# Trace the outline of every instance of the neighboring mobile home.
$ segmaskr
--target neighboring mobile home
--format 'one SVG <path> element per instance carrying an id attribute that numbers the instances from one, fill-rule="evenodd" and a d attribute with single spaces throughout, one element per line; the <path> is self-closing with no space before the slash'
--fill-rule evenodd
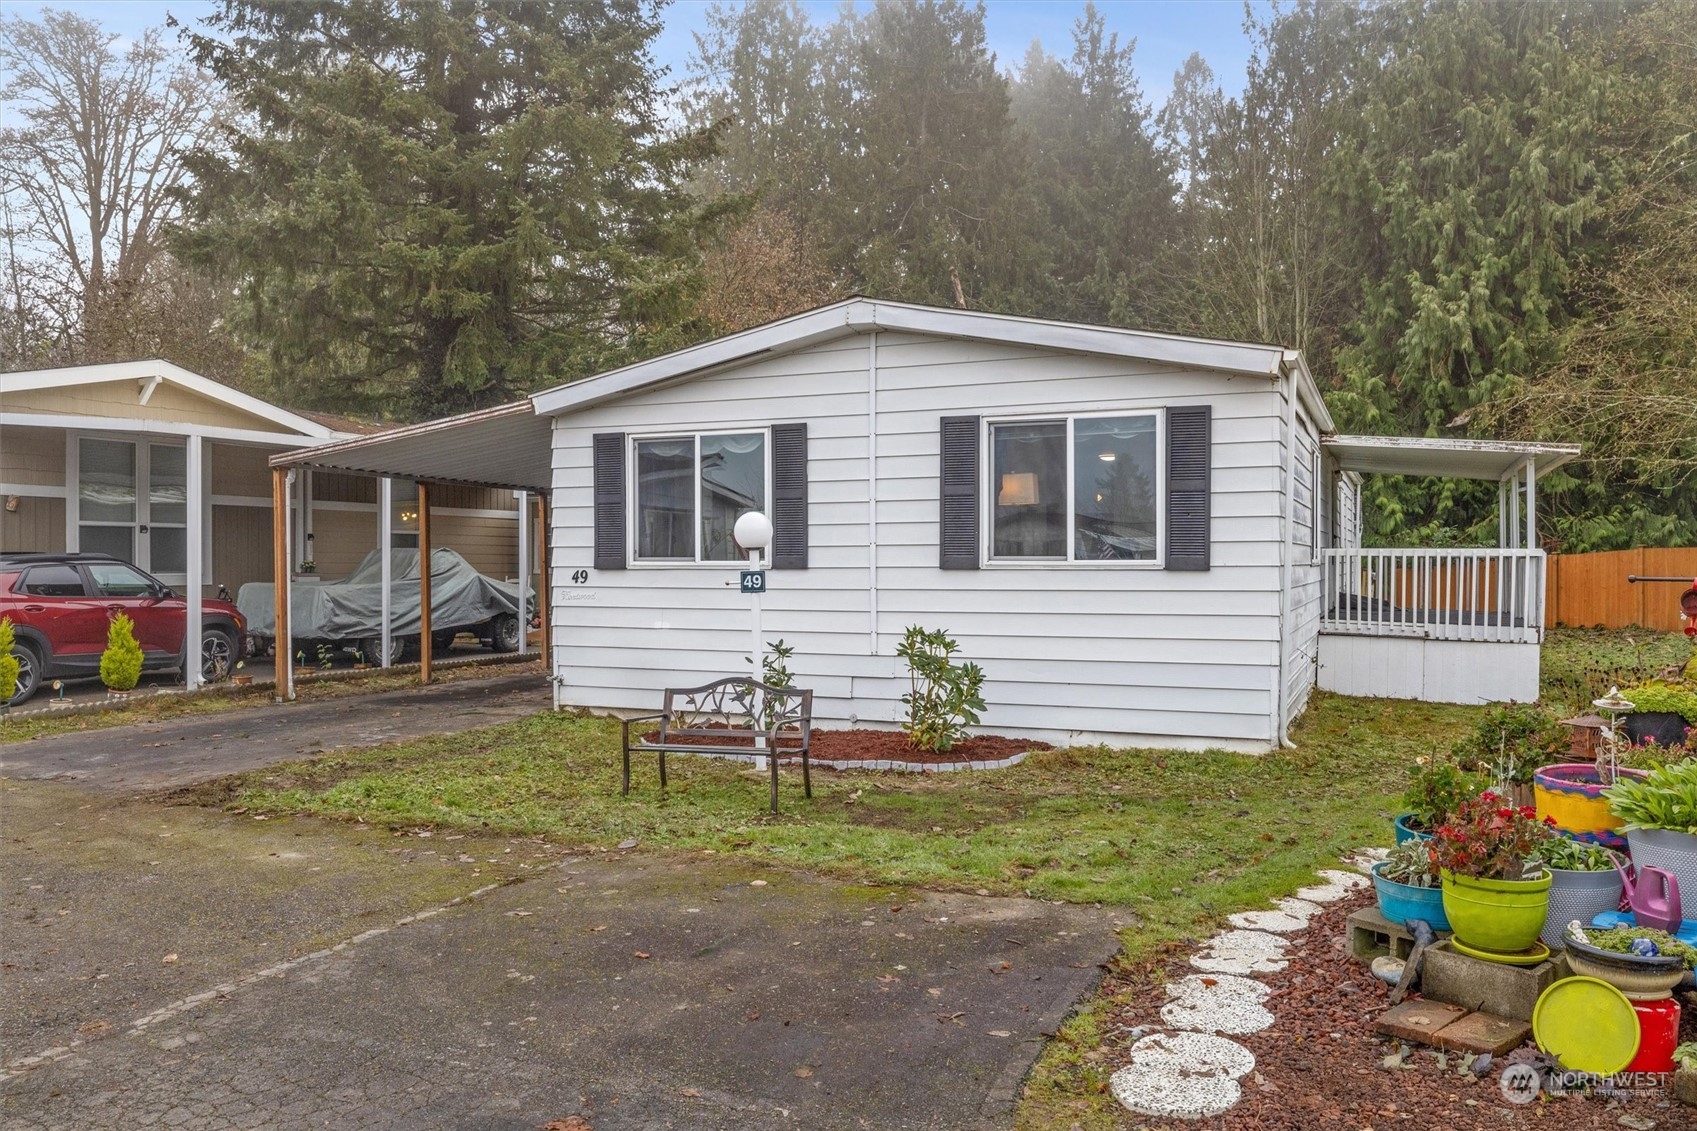
<path id="1" fill-rule="evenodd" d="M 655 710 L 661 690 L 749 670 L 750 602 L 736 586 L 744 561 L 729 532 L 741 512 L 763 509 L 776 527 L 764 607 L 764 638 L 794 647 L 789 667 L 825 725 L 894 725 L 909 681 L 895 648 L 910 624 L 947 631 L 986 672 L 984 729 L 1059 741 L 1266 750 L 1281 742 L 1317 683 L 1359 693 L 1475 701 L 1536 696 L 1544 562 L 1534 540 L 1536 473 L 1574 456 L 1573 447 L 1338 436 L 1300 353 L 1292 350 L 854 298 L 476 414 L 273 459 L 273 467 L 310 465 L 475 481 L 480 453 L 498 453 L 488 481 L 534 485 L 550 480 L 551 656 L 558 705 L 622 711 Z M 1453 475 L 1497 480 L 1504 508 L 1500 549 L 1361 551 L 1361 473 Z"/>
<path id="2" fill-rule="evenodd" d="M 273 580 L 273 499 L 268 457 L 277 452 L 333 442 L 373 428 L 284 409 L 161 360 L 0 373 L 0 551 L 104 552 L 132 562 L 172 587 L 213 597 L 221 585 L 234 595 L 247 582 Z M 378 544 L 378 484 L 370 477 L 304 471 L 289 514 L 296 565 L 311 561 L 316 569 L 304 581 L 345 576 Z M 443 494 L 435 543 L 458 549 L 478 570 L 503 579 L 515 574 L 518 504 L 511 491 L 466 487 Z M 416 546 L 416 507 L 410 482 L 393 490 L 393 545 Z"/>

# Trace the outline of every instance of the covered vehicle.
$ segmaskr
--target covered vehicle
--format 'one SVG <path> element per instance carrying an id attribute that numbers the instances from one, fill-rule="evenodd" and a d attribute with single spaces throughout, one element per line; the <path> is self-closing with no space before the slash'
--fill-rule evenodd
<path id="1" fill-rule="evenodd" d="M 290 651 L 313 651 L 321 644 L 357 650 L 368 662 L 382 663 L 382 552 L 374 549 L 346 579 L 294 585 L 292 593 Z M 495 651 L 510 652 L 520 647 L 519 584 L 485 577 L 454 550 L 439 547 L 431 553 L 432 641 L 435 648 L 446 648 L 460 633 L 473 633 Z M 416 651 L 421 628 L 419 572 L 420 554 L 417 549 L 391 549 L 391 663 L 399 663 Z M 248 622 L 248 635 L 258 653 L 275 643 L 275 585 L 257 581 L 240 587 L 236 604 Z"/>

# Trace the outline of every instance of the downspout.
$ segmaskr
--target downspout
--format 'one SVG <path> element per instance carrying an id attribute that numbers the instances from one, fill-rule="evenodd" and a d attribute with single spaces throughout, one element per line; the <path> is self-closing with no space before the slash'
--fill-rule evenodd
<path id="1" fill-rule="evenodd" d="M 1288 699 L 1289 637 L 1293 613 L 1292 600 L 1292 533 L 1294 529 L 1294 469 L 1295 465 L 1297 380 L 1294 372 L 1286 368 L 1280 376 L 1289 380 L 1285 417 L 1285 462 L 1282 489 L 1285 503 L 1281 537 L 1281 582 L 1278 677 L 1274 705 L 1275 733 L 1281 747 L 1294 749 L 1295 745 L 1289 737 Z"/>
<path id="2" fill-rule="evenodd" d="M 878 333 L 875 328 L 868 336 L 868 470 L 867 474 L 868 496 L 868 612 L 869 655 L 877 655 L 879 647 L 878 619 L 879 615 L 877 481 L 878 439 L 878 370 L 877 355 Z"/>

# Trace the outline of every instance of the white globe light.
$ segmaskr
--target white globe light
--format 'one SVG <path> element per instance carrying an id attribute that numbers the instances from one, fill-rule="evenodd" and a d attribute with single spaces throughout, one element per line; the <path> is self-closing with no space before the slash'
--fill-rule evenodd
<path id="1" fill-rule="evenodd" d="M 750 511 L 737 518 L 733 531 L 736 542 L 746 550 L 763 550 L 770 544 L 773 533 L 773 527 L 765 515 L 757 511 Z"/>

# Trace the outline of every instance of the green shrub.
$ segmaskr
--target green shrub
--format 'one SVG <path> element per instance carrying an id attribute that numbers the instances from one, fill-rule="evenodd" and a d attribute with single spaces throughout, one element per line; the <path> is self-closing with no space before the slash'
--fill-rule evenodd
<path id="1" fill-rule="evenodd" d="M 17 682 L 20 674 L 21 666 L 15 655 L 15 634 L 10 618 L 0 618 L 0 706 L 5 704 L 17 693 Z"/>
<path id="2" fill-rule="evenodd" d="M 112 691 L 127 691 L 133 689 L 139 681 L 143 665 L 143 653 L 136 639 L 132 619 L 119 612 L 111 619 L 107 646 L 102 655 L 99 668 L 102 681 Z"/>
<path id="3" fill-rule="evenodd" d="M 942 753 L 967 736 L 966 728 L 977 724 L 985 704 L 980 695 L 985 673 L 974 663 L 953 663 L 959 645 L 942 631 L 928 631 L 919 626 L 909 626 L 896 653 L 908 662 L 911 691 L 901 697 L 909 713 L 903 728 L 914 746 Z"/>
<path id="4" fill-rule="evenodd" d="M 1697 759 L 1685 759 L 1651 771 L 1645 778 L 1621 777 L 1604 792 L 1611 812 L 1630 830 L 1665 830 L 1697 834 Z"/>
<path id="5" fill-rule="evenodd" d="M 1490 782 L 1484 774 L 1465 769 L 1454 756 L 1434 755 L 1417 759 L 1410 771 L 1408 787 L 1403 796 L 1403 806 L 1412 816 L 1410 825 L 1425 831 L 1433 831 L 1465 802 L 1477 796 L 1488 788 Z"/>
<path id="6" fill-rule="evenodd" d="M 1615 858 L 1601 846 L 1582 843 L 1565 836 L 1554 836 L 1534 850 L 1533 858 L 1548 867 L 1567 871 L 1606 872 L 1615 868 Z"/>
<path id="7" fill-rule="evenodd" d="M 1563 761 L 1570 748 L 1569 737 L 1556 716 L 1534 703 L 1511 703 L 1490 710 L 1482 717 L 1473 734 L 1455 745 L 1455 754 L 1466 767 L 1486 772 L 1496 784 L 1531 784 L 1535 770 L 1551 763 Z"/>
<path id="8" fill-rule="evenodd" d="M 1637 713 L 1670 713 L 1680 715 L 1690 724 L 1697 725 L 1697 689 L 1658 681 L 1645 683 L 1621 690 L 1622 697 L 1633 703 Z"/>

